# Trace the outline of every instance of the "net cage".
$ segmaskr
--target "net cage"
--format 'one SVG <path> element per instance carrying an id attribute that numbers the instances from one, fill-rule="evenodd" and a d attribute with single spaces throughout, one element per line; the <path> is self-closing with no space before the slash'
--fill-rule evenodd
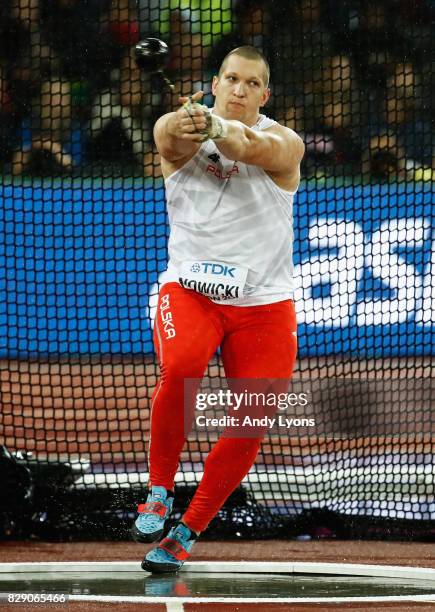
<path id="1" fill-rule="evenodd" d="M 212 106 L 211 83 L 226 54 L 235 47 L 253 44 L 271 63 L 271 97 L 263 112 L 302 135 L 306 149 L 294 211 L 294 267 L 298 324 L 298 359 L 294 377 L 314 388 L 312 406 L 305 416 L 315 418 L 317 427 L 267 433 L 253 468 L 208 528 L 209 537 L 434 537 L 435 502 L 433 364 L 435 332 L 433 183 L 435 168 L 433 129 L 433 3 L 428 0 L 303 0 L 267 2 L 219 0 L 93 0 L 7 0 L 0 6 L 0 191 L 1 195 L 0 302 L 0 472 L 2 476 L 1 537 L 124 538 L 138 502 L 143 500 L 148 476 L 147 455 L 151 398 L 159 373 L 151 337 L 160 277 L 167 264 L 168 226 L 159 158 L 153 144 L 153 124 L 160 115 L 177 107 L 178 97 L 203 89 L 205 105 Z M 176 484 L 175 518 L 181 514 L 197 485 L 216 434 L 190 436 L 182 453 Z M 171 92 L 158 74 L 140 71 L 135 63 L 134 46 L 147 36 L 163 39 L 170 47 L 166 73 L 175 86 Z M 225 379 L 218 352 L 205 373 L 210 384 Z"/>

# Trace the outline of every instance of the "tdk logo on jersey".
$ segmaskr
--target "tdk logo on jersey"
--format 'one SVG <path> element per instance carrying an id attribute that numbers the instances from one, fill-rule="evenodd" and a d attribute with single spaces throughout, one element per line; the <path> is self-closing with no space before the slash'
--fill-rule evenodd
<path id="1" fill-rule="evenodd" d="M 211 262 L 203 262 L 199 263 L 194 263 L 191 267 L 191 271 L 197 273 L 201 271 L 206 274 L 218 275 L 227 276 L 234 278 L 235 267 L 229 267 L 229 266 Z"/>
<path id="2" fill-rule="evenodd" d="M 244 289 L 248 272 L 248 269 L 240 266 L 227 265 L 226 263 L 213 261 L 185 261 L 180 264 L 179 271 L 179 283 L 183 288 L 193 290 L 206 296 L 215 301 L 230 300 L 238 299 L 243 296 Z"/>

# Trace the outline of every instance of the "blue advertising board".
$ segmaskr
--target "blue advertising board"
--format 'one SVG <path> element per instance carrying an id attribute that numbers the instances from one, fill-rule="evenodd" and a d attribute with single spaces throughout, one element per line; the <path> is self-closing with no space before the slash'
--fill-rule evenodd
<path id="1" fill-rule="evenodd" d="M 151 319 L 155 306 L 159 275 L 166 267 L 168 230 L 163 188 L 144 188 L 143 184 L 126 186 L 121 183 L 79 184 L 12 185 L 0 187 L 1 242 L 0 247 L 0 357 L 27 357 L 51 354 L 130 353 L 149 353 L 153 352 Z M 335 187 L 317 183 L 303 183 L 297 195 L 294 210 L 295 243 L 294 252 L 299 349 L 299 357 L 346 353 L 360 357 L 434 354 L 435 338 L 435 238 L 432 188 L 430 184 L 400 184 Z"/>

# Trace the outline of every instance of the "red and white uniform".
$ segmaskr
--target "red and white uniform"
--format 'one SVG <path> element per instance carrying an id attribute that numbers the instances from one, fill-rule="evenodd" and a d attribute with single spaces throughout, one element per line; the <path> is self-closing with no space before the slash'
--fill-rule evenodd
<path id="1" fill-rule="evenodd" d="M 181 451 L 185 442 L 185 410 L 192 411 L 194 406 L 185 406 L 184 383 L 186 378 L 201 379 L 219 345 L 226 376 L 233 379 L 290 379 L 297 351 L 295 309 L 291 299 L 293 291 L 292 264 L 292 210 L 294 194 L 279 188 L 263 169 L 228 159 L 221 154 L 213 141 L 207 140 L 195 156 L 166 180 L 167 203 L 171 229 L 169 244 L 169 266 L 163 276 L 154 329 L 154 340 L 160 363 L 161 377 L 153 395 L 149 454 L 150 484 L 172 489 Z M 197 533 L 204 530 L 230 494 L 239 484 L 251 467 L 259 450 L 262 436 L 221 437 L 207 456 L 202 480 L 182 520 Z M 254 129 L 259 130 L 272 126 L 275 122 L 261 114 Z"/>
<path id="2" fill-rule="evenodd" d="M 237 306 L 247 306 L 272 303 L 292 298 L 293 292 L 293 276 L 292 253 L 293 240 L 292 217 L 294 193 L 280 189 L 262 168 L 227 159 L 218 149 L 212 140 L 207 140 L 189 162 L 166 179 L 166 198 L 171 231 L 168 248 L 169 254 L 168 270 L 162 278 L 163 283 L 188 278 L 199 287 L 209 289 L 205 294 L 214 301 L 225 302 Z M 261 114 L 253 130 L 263 130 L 277 123 Z M 226 270 L 227 274 L 218 274 Z M 223 284 L 226 289 L 217 286 Z"/>

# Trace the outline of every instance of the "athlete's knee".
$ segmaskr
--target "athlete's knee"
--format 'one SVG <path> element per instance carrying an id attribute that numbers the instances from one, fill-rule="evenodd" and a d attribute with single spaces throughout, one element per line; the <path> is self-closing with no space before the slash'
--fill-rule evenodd
<path id="1" fill-rule="evenodd" d="M 187 353 L 182 356 L 168 356 L 162 361 L 160 365 L 162 377 L 165 382 L 184 382 L 185 379 L 192 378 L 202 378 L 204 374 L 207 364 L 203 358 L 192 356 Z"/>

